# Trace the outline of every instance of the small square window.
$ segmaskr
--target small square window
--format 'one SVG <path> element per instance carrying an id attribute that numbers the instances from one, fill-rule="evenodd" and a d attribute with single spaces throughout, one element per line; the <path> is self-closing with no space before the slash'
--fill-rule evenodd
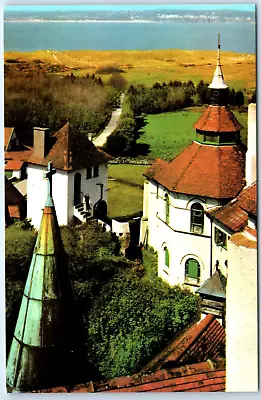
<path id="1" fill-rule="evenodd" d="M 215 227 L 214 239 L 217 246 L 219 246 L 225 249 L 227 249 L 227 236 L 224 232 L 219 229 Z"/>
<path id="2" fill-rule="evenodd" d="M 88 179 L 92 178 L 92 167 L 88 167 L 86 173 L 86 179 Z"/>
<path id="3" fill-rule="evenodd" d="M 99 175 L 99 166 L 94 166 L 94 172 L 93 177 L 98 177 Z"/>

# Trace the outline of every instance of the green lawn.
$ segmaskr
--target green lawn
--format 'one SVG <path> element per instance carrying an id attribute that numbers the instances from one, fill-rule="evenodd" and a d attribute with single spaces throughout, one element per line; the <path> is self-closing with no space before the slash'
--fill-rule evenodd
<path id="1" fill-rule="evenodd" d="M 148 166 L 144 165 L 119 164 L 111 164 L 110 166 L 109 164 L 108 174 L 109 178 L 112 178 L 117 180 L 123 183 L 126 183 L 131 185 L 135 185 L 142 186 L 143 188 L 144 179 L 145 179 L 143 175 L 142 175 L 147 168 L 148 170 Z"/>
<path id="2" fill-rule="evenodd" d="M 155 115 L 147 115 L 147 124 L 144 129 L 144 133 L 139 140 L 139 143 L 145 143 L 150 145 L 150 153 L 146 156 L 149 158 L 154 159 L 158 157 L 166 160 L 170 160 L 175 157 L 195 139 L 195 132 L 193 125 L 202 114 L 199 112 L 181 111 L 179 112 L 167 113 Z"/>
<path id="3" fill-rule="evenodd" d="M 108 185 L 108 213 L 109 217 L 113 218 L 132 214 L 137 212 L 142 211 L 143 195 L 143 189 L 133 186 L 119 182 L 109 180 Z"/>
<path id="4" fill-rule="evenodd" d="M 194 112 L 192 108 L 183 111 L 153 115 L 147 115 L 147 124 L 144 129 L 144 133 L 137 143 L 145 143 L 150 145 L 150 152 L 147 156 L 147 158 L 154 159 L 158 157 L 168 161 L 175 157 L 195 139 L 195 130 L 193 126 L 200 116 L 201 113 L 198 107 Z M 240 113 L 236 111 L 234 113 L 236 117 L 242 125 L 245 128 L 247 127 L 247 113 Z M 247 130 L 243 129 L 242 132 L 242 139 L 245 144 Z"/>

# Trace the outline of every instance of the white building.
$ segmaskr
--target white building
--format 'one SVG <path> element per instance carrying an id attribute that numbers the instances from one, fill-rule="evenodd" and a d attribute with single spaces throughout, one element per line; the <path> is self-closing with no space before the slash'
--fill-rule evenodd
<path id="1" fill-rule="evenodd" d="M 218 64 L 210 87 L 213 91 L 212 105 L 208 106 L 194 126 L 196 130 L 196 139 L 185 150 L 169 163 L 159 159 L 144 173 L 147 179 L 144 186 L 143 217 L 141 227 L 141 242 L 152 246 L 158 253 L 158 275 L 171 285 L 184 284 L 199 293 L 202 299 L 202 314 L 215 314 L 226 327 L 226 391 L 258 391 L 258 335 L 257 294 L 256 181 L 256 105 L 250 103 L 248 113 L 248 143 L 246 152 L 240 141 L 240 125 L 232 113 L 227 107 L 225 99 L 227 86 L 224 82 L 218 50 Z"/>
<path id="2" fill-rule="evenodd" d="M 215 270 L 216 260 L 212 247 L 213 237 L 213 223 L 207 212 L 215 207 L 225 204 L 237 196 L 245 184 L 245 150 L 240 141 L 240 132 L 241 126 L 226 105 L 226 86 L 221 70 L 219 52 L 218 61 L 211 86 L 213 96 L 212 104 L 208 106 L 194 126 L 196 130 L 196 139 L 185 150 L 169 163 L 159 159 L 144 173 L 147 179 L 144 188 L 144 204 L 141 231 L 141 242 L 145 242 L 158 251 L 158 275 L 171 285 L 184 283 L 195 289 L 211 276 Z"/>
<path id="3" fill-rule="evenodd" d="M 45 175 L 48 162 L 51 161 L 57 173 L 53 177 L 53 196 L 59 225 L 66 225 L 72 221 L 75 217 L 82 221 L 86 220 L 86 217 L 105 213 L 107 206 L 107 183 L 108 169 L 107 167 L 109 156 L 94 145 L 90 140 L 83 136 L 73 136 L 70 132 L 69 122 L 51 137 L 47 129 L 39 128 L 34 128 L 34 149 L 32 155 L 28 158 L 27 177 L 27 218 L 32 220 L 32 224 L 38 229 L 39 227 L 46 197 L 46 186 Z"/>

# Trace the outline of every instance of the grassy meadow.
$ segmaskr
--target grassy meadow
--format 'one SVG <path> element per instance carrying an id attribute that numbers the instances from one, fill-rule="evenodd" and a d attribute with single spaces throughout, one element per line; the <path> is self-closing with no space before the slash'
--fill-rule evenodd
<path id="1" fill-rule="evenodd" d="M 108 214 L 111 218 L 116 217 L 123 216 L 138 212 L 142 210 L 143 190 L 143 184 L 145 179 L 142 173 L 149 167 L 144 165 L 114 164 L 110 164 L 108 174 L 109 179 L 108 184 Z"/>
<path id="2" fill-rule="evenodd" d="M 105 66 L 115 66 L 123 71 L 123 75 L 129 84 L 137 84 L 152 85 L 158 81 L 160 82 L 178 79 L 184 81 L 192 80 L 196 84 L 202 79 L 208 82 L 212 80 L 213 74 L 216 64 L 216 51 L 188 50 L 168 49 L 170 50 L 126 51 L 98 51 L 92 50 L 58 51 L 44 50 L 27 53 L 28 52 L 5 52 L 4 57 L 5 60 L 16 60 L 30 64 L 36 69 L 35 61 L 41 61 L 44 70 L 44 64 L 48 65 L 52 64 L 60 68 L 66 67 L 66 71 L 61 73 L 67 74 L 70 70 L 76 75 L 82 75 L 98 73 L 99 69 Z M 237 89 L 254 89 L 256 86 L 256 57 L 252 54 L 244 54 L 222 51 L 221 57 L 225 79 L 228 85 Z M 105 75 L 101 74 L 102 78 L 106 81 L 110 75 Z"/>

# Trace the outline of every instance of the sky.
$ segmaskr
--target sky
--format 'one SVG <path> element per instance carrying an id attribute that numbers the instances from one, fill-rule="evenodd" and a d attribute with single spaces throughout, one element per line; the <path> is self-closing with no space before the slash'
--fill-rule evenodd
<path id="1" fill-rule="evenodd" d="M 114 11 L 139 10 L 155 10 L 159 9 L 174 10 L 226 10 L 249 11 L 255 11 L 255 4 L 164 4 L 152 4 L 150 5 L 146 4 L 129 5 L 125 4 L 111 5 L 107 4 L 99 5 L 95 4 L 93 5 L 47 5 L 43 6 L 39 5 L 19 6 L 5 6 L 5 11 L 38 11 L 38 13 L 41 9 L 44 11 L 73 11 L 77 10 L 82 11 L 98 10 L 103 11 L 109 11 L 116 10 Z"/>

